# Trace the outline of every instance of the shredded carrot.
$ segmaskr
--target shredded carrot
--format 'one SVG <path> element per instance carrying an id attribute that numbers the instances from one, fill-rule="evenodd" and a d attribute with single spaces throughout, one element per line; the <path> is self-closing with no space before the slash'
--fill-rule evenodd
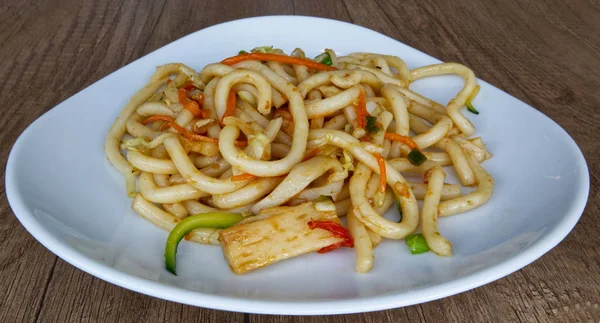
<path id="1" fill-rule="evenodd" d="M 181 88 L 178 90 L 178 94 L 179 102 L 182 104 L 184 104 L 190 101 L 190 100 L 187 95 L 187 91 L 185 89 Z"/>
<path id="2" fill-rule="evenodd" d="M 170 128 L 170 122 L 164 122 L 159 129 L 160 132 L 165 131 Z"/>
<path id="3" fill-rule="evenodd" d="M 201 141 L 205 142 L 218 143 L 218 139 L 212 138 L 206 136 L 195 134 L 190 132 L 186 129 L 174 122 L 171 122 L 170 125 L 172 128 L 181 134 L 188 139 L 194 141 Z"/>
<path id="4" fill-rule="evenodd" d="M 386 187 L 387 186 L 386 181 L 386 166 L 385 161 L 382 155 L 377 153 L 372 154 L 376 157 L 380 172 L 379 177 L 380 192 L 385 193 Z"/>
<path id="5" fill-rule="evenodd" d="M 183 107 L 189 111 L 197 117 L 203 117 L 203 113 L 201 109 L 199 107 L 198 103 L 194 102 L 196 101 L 189 101 L 183 104 Z"/>
<path id="6" fill-rule="evenodd" d="M 346 229 L 340 224 L 336 222 L 328 220 L 329 221 L 311 220 L 307 224 L 311 230 L 318 228 L 328 231 L 335 237 L 344 239 L 343 241 L 336 243 L 326 247 L 321 248 L 318 252 L 323 253 L 329 252 L 341 247 L 345 247 L 354 248 L 354 239 Z"/>
<path id="7" fill-rule="evenodd" d="M 385 139 L 401 142 L 402 143 L 409 147 L 410 149 L 419 148 L 417 144 L 411 139 L 409 137 L 393 133 L 386 132 L 385 135 Z"/>
<path id="8" fill-rule="evenodd" d="M 248 144 L 248 142 L 243 140 L 236 140 L 235 145 L 239 147 L 246 147 Z"/>
<path id="9" fill-rule="evenodd" d="M 167 125 L 175 130 L 188 139 L 194 141 L 201 141 L 205 142 L 218 143 L 217 139 L 201 135 L 195 134 L 190 132 L 186 129 L 176 123 L 174 117 L 159 115 L 154 115 L 156 116 L 151 116 L 141 122 L 145 125 L 151 122 L 158 121 L 165 121 L 165 125 L 163 127 Z"/>
<path id="10" fill-rule="evenodd" d="M 320 151 L 318 148 L 313 149 L 310 153 L 309 151 L 309 154 L 304 157 L 302 161 L 305 161 L 312 158 L 316 156 Z"/>
<path id="11" fill-rule="evenodd" d="M 153 115 L 155 116 L 151 116 L 142 121 L 142 124 L 145 125 L 155 121 L 159 121 L 173 122 L 175 119 L 173 117 L 164 115 Z"/>
<path id="12" fill-rule="evenodd" d="M 313 61 L 296 57 L 287 56 L 278 54 L 260 53 L 245 53 L 225 59 L 220 63 L 227 65 L 233 65 L 239 62 L 247 60 L 275 61 L 287 64 L 302 65 L 312 69 L 329 71 L 336 70 L 336 67 L 330 66 Z"/>
<path id="13" fill-rule="evenodd" d="M 230 90 L 227 101 L 227 106 L 226 110 L 221 119 L 221 124 L 223 124 L 223 121 L 226 117 L 234 115 L 236 104 L 236 97 L 235 93 L 231 90 Z"/>
<path id="14" fill-rule="evenodd" d="M 187 82 L 183 87 L 183 89 L 187 90 L 191 90 L 196 88 L 196 86 L 191 82 Z"/>
<path id="15" fill-rule="evenodd" d="M 251 174 L 246 173 L 237 175 L 231 177 L 231 181 L 237 181 L 248 180 L 252 180 L 257 178 L 257 176 Z"/>
<path id="16" fill-rule="evenodd" d="M 204 100 L 204 98 L 203 93 L 199 93 L 198 96 L 198 97 L 197 101 L 200 106 L 203 106 Z"/>
<path id="17" fill-rule="evenodd" d="M 205 119 L 210 118 L 211 114 L 210 110 L 206 109 L 201 109 L 202 118 Z"/>
<path id="18" fill-rule="evenodd" d="M 358 99 L 357 112 L 357 123 L 358 127 L 363 128 L 365 128 L 366 124 L 366 118 L 369 114 L 366 108 L 366 96 L 364 88 L 361 85 Z"/>

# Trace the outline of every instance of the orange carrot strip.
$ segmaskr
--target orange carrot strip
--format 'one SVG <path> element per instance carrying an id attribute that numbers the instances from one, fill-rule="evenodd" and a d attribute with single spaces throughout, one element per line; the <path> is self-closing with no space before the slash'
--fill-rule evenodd
<path id="1" fill-rule="evenodd" d="M 205 119 L 210 118 L 211 114 L 210 110 L 206 109 L 201 109 L 201 117 Z"/>
<path id="2" fill-rule="evenodd" d="M 300 58 L 282 55 L 278 54 L 258 53 L 245 53 L 225 59 L 220 63 L 227 65 L 233 65 L 239 62 L 247 60 L 256 60 L 271 61 L 275 61 L 287 64 L 302 65 L 312 69 L 329 71 L 336 70 L 336 67 L 330 66 L 309 60 Z"/>
<path id="3" fill-rule="evenodd" d="M 238 147 L 246 147 L 248 144 L 248 142 L 243 140 L 236 140 L 235 145 Z"/>
<path id="4" fill-rule="evenodd" d="M 187 90 L 191 90 L 196 88 L 196 86 L 191 82 L 186 82 L 188 83 L 184 84 L 183 89 Z"/>
<path id="5" fill-rule="evenodd" d="M 153 115 L 155 116 L 151 116 L 142 121 L 142 124 L 145 125 L 155 121 L 159 121 L 173 122 L 174 120 L 174 118 L 169 116 L 163 115 Z"/>
<path id="6" fill-rule="evenodd" d="M 198 101 L 197 99 L 199 105 L 202 106 L 203 106 L 204 100 L 204 98 L 203 93 L 199 93 L 198 97 Z"/>
<path id="7" fill-rule="evenodd" d="M 302 161 L 305 161 L 312 158 L 316 156 L 320 151 L 318 148 L 313 149 L 310 153 L 309 151 L 309 154 L 304 157 Z"/>
<path id="8" fill-rule="evenodd" d="M 164 122 L 159 129 L 160 132 L 165 131 L 170 128 L 170 122 Z"/>
<path id="9" fill-rule="evenodd" d="M 170 125 L 172 128 L 181 134 L 188 139 L 194 141 L 201 141 L 205 142 L 218 143 L 218 139 L 212 138 L 206 136 L 195 134 L 190 132 L 186 129 L 179 125 L 174 122 L 171 122 Z"/>
<path id="10" fill-rule="evenodd" d="M 377 153 L 372 154 L 376 157 L 380 172 L 379 177 L 380 192 L 385 193 L 386 187 L 387 186 L 386 181 L 386 168 L 385 161 L 382 155 Z"/>
<path id="11" fill-rule="evenodd" d="M 178 90 L 178 94 L 179 102 L 182 104 L 184 104 L 190 101 L 190 100 L 187 95 L 187 91 L 185 89 L 181 88 Z"/>
<path id="12" fill-rule="evenodd" d="M 363 128 L 365 128 L 366 124 L 366 117 L 369 115 L 366 106 L 366 95 L 363 87 L 361 85 L 358 99 L 357 114 L 357 123 L 358 127 Z"/>
<path id="13" fill-rule="evenodd" d="M 183 107 L 189 111 L 197 117 L 201 117 L 203 116 L 203 112 L 202 111 L 199 107 L 198 103 L 197 103 L 194 101 L 189 100 L 189 101 L 183 104 Z"/>
<path id="14" fill-rule="evenodd" d="M 231 90 L 230 90 L 227 101 L 227 105 L 226 110 L 221 119 L 221 124 L 223 124 L 223 121 L 226 117 L 234 115 L 236 104 L 236 97 L 235 93 Z"/>
<path id="15" fill-rule="evenodd" d="M 419 148 L 415 142 L 407 136 L 403 136 L 398 134 L 386 132 L 384 136 L 385 138 L 386 139 L 400 142 L 408 146 L 410 149 Z"/>
<path id="16" fill-rule="evenodd" d="M 252 180 L 257 178 L 257 176 L 251 174 L 245 173 L 243 174 L 236 175 L 231 177 L 231 181 Z"/>
<path id="17" fill-rule="evenodd" d="M 200 141 L 207 142 L 218 143 L 217 139 L 192 133 L 188 131 L 173 121 L 175 120 L 173 117 L 160 115 L 154 115 L 156 116 L 151 116 L 141 122 L 145 125 L 151 122 L 158 121 L 165 121 L 165 125 L 168 125 L 188 139 L 195 141 Z"/>

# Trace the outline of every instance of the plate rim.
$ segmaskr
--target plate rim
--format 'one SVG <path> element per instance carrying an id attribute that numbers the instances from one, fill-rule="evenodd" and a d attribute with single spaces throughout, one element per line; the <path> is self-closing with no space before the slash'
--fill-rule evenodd
<path id="1" fill-rule="evenodd" d="M 538 113 L 540 118 L 546 118 L 554 128 L 558 128 L 569 139 L 564 141 L 568 147 L 578 154 L 577 158 L 578 180 L 583 184 L 577 187 L 576 198 L 562 219 L 541 238 L 517 254 L 497 264 L 473 272 L 454 280 L 435 285 L 417 288 L 398 293 L 385 294 L 371 297 L 309 301 L 262 299 L 227 296 L 189 290 L 130 274 L 102 263 L 63 243 L 53 236 L 35 217 L 28 209 L 22 196 L 18 194 L 18 180 L 15 175 L 15 157 L 23 142 L 36 126 L 54 112 L 64 103 L 113 74 L 148 57 L 163 48 L 199 32 L 208 30 L 226 24 L 245 22 L 263 23 L 271 19 L 321 20 L 330 23 L 347 25 L 377 34 L 415 50 L 428 57 L 433 57 L 386 35 L 359 25 L 332 19 L 308 16 L 269 15 L 232 20 L 209 26 L 191 33 L 169 43 L 119 68 L 86 87 L 47 111 L 30 124 L 19 136 L 13 145 L 9 154 L 5 171 L 5 184 L 7 200 L 16 218 L 35 239 L 58 257 L 85 272 L 112 284 L 150 296 L 189 305 L 229 311 L 264 314 L 302 315 L 345 314 L 375 311 L 418 304 L 451 296 L 479 287 L 504 277 L 528 265 L 545 254 L 561 242 L 572 230 L 584 212 L 589 196 L 590 183 L 589 170 L 584 154 L 569 133 L 552 119 L 530 105 L 494 86 L 478 78 L 479 82 L 485 83 L 522 103 L 529 108 Z M 411 300 L 402 299 L 406 293 L 411 293 Z"/>

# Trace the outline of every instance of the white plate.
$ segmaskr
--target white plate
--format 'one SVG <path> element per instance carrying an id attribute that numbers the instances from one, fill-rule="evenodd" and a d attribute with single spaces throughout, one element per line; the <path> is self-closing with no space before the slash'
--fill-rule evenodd
<path id="1" fill-rule="evenodd" d="M 323 255 L 315 253 L 289 260 L 240 276 L 230 271 L 219 247 L 182 242 L 178 256 L 178 277 L 164 270 L 163 248 L 167 234 L 130 210 L 131 201 L 125 196 L 124 179 L 107 161 L 102 148 L 104 138 L 115 117 L 131 96 L 148 81 L 156 66 L 169 62 L 183 62 L 197 69 L 207 64 L 259 45 L 274 45 L 287 51 L 300 46 L 312 57 L 327 47 L 342 53 L 361 51 L 389 53 L 402 57 L 411 68 L 440 61 L 374 31 L 342 22 L 308 17 L 275 16 L 239 20 L 210 27 L 180 39 L 118 70 L 65 101 L 41 117 L 25 130 L 11 150 L 6 175 L 7 196 L 16 216 L 32 235 L 51 251 L 78 268 L 107 281 L 148 295 L 183 303 L 217 309 L 258 313 L 301 314 L 328 314 L 370 311 L 411 305 L 452 295 L 480 286 L 514 272 L 538 258 L 561 241 L 574 226 L 582 213 L 589 191 L 589 175 L 584 157 L 571 137 L 554 122 L 533 108 L 480 80 L 481 91 L 474 104 L 482 112 L 478 116 L 467 114 L 495 157 L 483 165 L 495 177 L 495 191 L 488 204 L 467 213 L 440 220 L 440 230 L 453 244 L 454 255 L 447 259 L 430 253 L 416 256 L 410 254 L 404 242 L 387 240 L 376 249 L 373 270 L 367 274 L 354 273 L 354 249 L 346 249 Z M 459 77 L 440 77 L 417 82 L 413 88 L 441 102 L 446 102 L 462 87 Z"/>

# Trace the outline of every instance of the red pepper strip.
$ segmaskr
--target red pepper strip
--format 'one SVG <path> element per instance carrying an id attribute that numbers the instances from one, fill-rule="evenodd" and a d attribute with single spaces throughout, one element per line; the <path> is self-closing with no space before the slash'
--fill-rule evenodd
<path id="1" fill-rule="evenodd" d="M 322 248 L 317 252 L 321 253 L 325 253 L 336 249 L 341 247 L 345 247 L 354 248 L 354 241 L 352 237 L 348 231 L 340 224 L 333 221 L 319 221 L 311 220 L 308 222 L 308 226 L 312 231 L 312 229 L 319 228 L 331 232 L 334 237 L 345 239 L 341 242 L 339 242 L 326 247 Z"/>
<path id="2" fill-rule="evenodd" d="M 225 59 L 220 63 L 227 65 L 233 65 L 239 62 L 247 60 L 275 61 L 287 64 L 298 65 L 302 65 L 312 69 L 330 71 L 337 70 L 337 68 L 309 60 L 296 57 L 287 56 L 278 54 L 260 53 L 245 53 Z"/>

